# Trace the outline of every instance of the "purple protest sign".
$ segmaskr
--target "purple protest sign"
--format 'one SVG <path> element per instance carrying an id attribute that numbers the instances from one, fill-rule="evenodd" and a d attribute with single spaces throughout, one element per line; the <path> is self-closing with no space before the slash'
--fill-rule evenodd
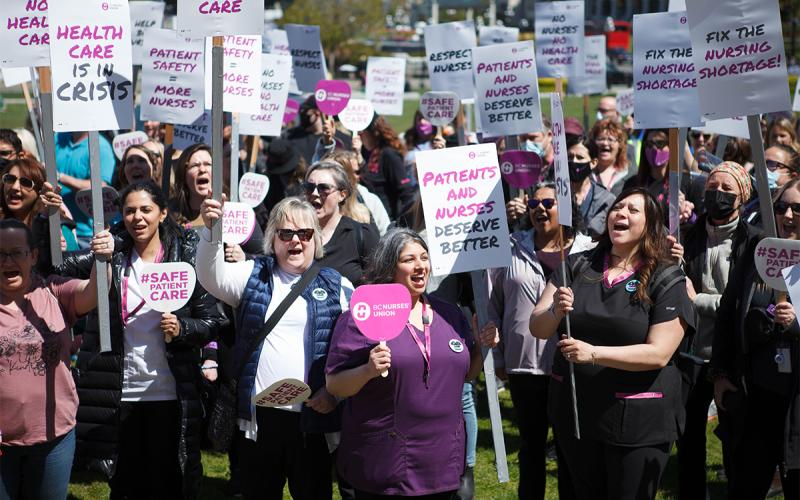
<path id="1" fill-rule="evenodd" d="M 317 106 L 324 114 L 331 115 L 337 115 L 346 107 L 351 95 L 351 88 L 347 82 L 340 80 L 320 80 L 317 84 L 315 90 L 315 97 Z"/>
<path id="2" fill-rule="evenodd" d="M 287 100 L 283 118 L 283 124 L 288 124 L 293 122 L 299 111 L 300 105 L 299 101 L 289 98 Z"/>
<path id="3" fill-rule="evenodd" d="M 382 345 L 401 334 L 407 323 L 411 310 L 411 298 L 407 288 L 400 284 L 380 284 L 376 285 L 362 285 L 354 291 L 350 301 L 352 316 L 360 332 L 368 338 L 380 342 Z M 388 372 L 383 372 L 381 376 L 386 377 Z"/>
<path id="4" fill-rule="evenodd" d="M 532 186 L 538 182 L 540 178 L 540 174 L 543 163 L 541 157 L 533 152 L 515 150 L 507 151 L 500 155 L 500 168 L 502 177 L 513 187 L 517 189 L 526 189 Z"/>

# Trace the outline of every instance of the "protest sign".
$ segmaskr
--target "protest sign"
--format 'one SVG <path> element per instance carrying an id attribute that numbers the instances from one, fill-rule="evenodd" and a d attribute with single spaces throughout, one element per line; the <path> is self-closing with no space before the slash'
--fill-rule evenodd
<path id="1" fill-rule="evenodd" d="M 323 50 L 320 39 L 320 30 L 319 26 L 287 24 L 285 28 L 291 52 L 294 74 L 299 90 L 303 92 L 314 92 L 318 81 L 326 79 L 326 68 Z"/>
<path id="2" fill-rule="evenodd" d="M 499 165 L 494 142 L 469 146 L 417 152 L 416 159 L 424 216 L 428 230 L 429 244 L 433 275 L 438 276 L 496 267 L 504 267 L 510 265 L 510 249 Z"/>
<path id="3" fill-rule="evenodd" d="M 267 176 L 251 172 L 246 172 L 241 178 L 239 182 L 238 194 L 240 202 L 253 207 L 257 207 L 265 198 L 269 190 L 270 182 Z"/>
<path id="4" fill-rule="evenodd" d="M 278 380 L 264 390 L 253 396 L 252 402 L 255 406 L 268 407 L 272 407 L 291 406 L 299 404 L 307 400 L 311 395 L 311 390 L 309 386 L 302 381 L 292 378 Z"/>
<path id="5" fill-rule="evenodd" d="M 366 80 L 366 97 L 373 105 L 376 112 L 382 115 L 402 115 L 404 98 L 406 59 L 397 57 L 369 57 L 367 65 Z"/>
<path id="6" fill-rule="evenodd" d="M 371 122 L 375 114 L 373 106 L 370 101 L 363 99 L 350 99 L 346 107 L 337 116 L 344 127 L 354 133 L 358 132 L 367 128 Z"/>
<path id="7" fill-rule="evenodd" d="M 749 133 L 746 117 L 733 117 L 716 120 L 704 120 L 702 126 L 698 128 L 704 132 L 742 138 L 749 139 Z"/>
<path id="8" fill-rule="evenodd" d="M 500 168 L 502 176 L 514 189 L 526 189 L 534 185 L 539 181 L 540 177 L 541 168 L 543 164 L 541 157 L 537 154 L 533 152 L 514 150 L 510 150 L 500 154 Z"/>
<path id="9" fill-rule="evenodd" d="M 120 212 L 120 208 L 118 205 L 119 194 L 112 186 L 102 186 L 102 196 L 103 218 L 108 221 L 114 219 Z M 89 217 L 94 218 L 92 202 L 92 189 L 84 189 L 79 191 L 75 195 L 75 201 L 81 211 Z"/>
<path id="10" fill-rule="evenodd" d="M 346 107 L 351 95 L 351 90 L 349 85 L 346 81 L 340 80 L 320 80 L 315 87 L 314 95 L 318 109 L 323 113 L 329 115 L 337 115 Z"/>
<path id="11" fill-rule="evenodd" d="M 191 298 L 196 284 L 196 275 L 194 267 L 186 262 L 171 262 L 167 263 L 147 263 L 138 279 L 141 290 L 144 295 L 144 299 L 148 306 L 157 311 L 164 313 L 170 313 L 178 310 L 185 306 Z"/>
<path id="12" fill-rule="evenodd" d="M 782 269 L 782 273 L 792 305 L 800 303 L 800 264 L 790 267 Z"/>
<path id="13" fill-rule="evenodd" d="M 53 130 L 59 132 L 128 129 L 133 121 L 133 98 L 130 19 L 127 0 L 83 0 L 79 9 L 73 2 L 49 2 L 50 42 L 53 97 Z"/>
<path id="14" fill-rule="evenodd" d="M 445 126 L 451 123 L 455 118 L 460 108 L 460 103 L 458 95 L 453 92 L 445 91 L 439 92 L 427 92 L 420 98 L 420 111 L 425 118 L 435 126 Z"/>
<path id="15" fill-rule="evenodd" d="M 292 123 L 295 119 L 299 111 L 300 104 L 297 100 L 289 98 L 287 99 L 284 113 L 283 118 L 283 124 L 287 124 Z"/>
<path id="16" fill-rule="evenodd" d="M 4 0 L 0 17 L 0 48 L 0 67 L 6 68 L 19 67 L 49 66 L 50 62 L 49 41 L 50 36 L 48 21 L 48 0 Z"/>
<path id="17" fill-rule="evenodd" d="M 188 32 L 194 38 L 218 35 L 261 35 L 263 30 L 264 14 L 264 2 L 241 0 L 177 0 L 177 30 Z"/>
<path id="18" fill-rule="evenodd" d="M 291 57 L 291 53 L 288 40 L 287 34 L 285 30 L 275 29 L 265 29 L 262 38 L 262 53 L 278 55 L 286 55 Z M 294 94 L 301 94 L 296 81 L 293 68 L 290 68 L 289 93 Z"/>
<path id="19" fill-rule="evenodd" d="M 606 63 L 607 59 L 606 50 L 606 37 L 603 35 L 586 36 L 584 43 L 584 75 L 570 80 L 569 79 L 568 86 L 569 93 L 578 95 L 599 94 L 606 92 L 607 88 L 607 74 Z"/>
<path id="20" fill-rule="evenodd" d="M 481 129 L 485 136 L 495 137 L 520 134 L 543 129 L 542 125 L 534 47 L 532 40 L 474 48 L 472 52 L 472 64 L 475 77 L 476 95 L 476 105 L 479 110 Z"/>
<path id="21" fill-rule="evenodd" d="M 686 11 L 686 4 L 685 0 L 669 0 L 668 7 L 668 12 L 681 11 Z"/>
<path id="22" fill-rule="evenodd" d="M 139 131 L 132 132 L 120 134 L 113 138 L 112 146 L 116 157 L 121 160 L 123 155 L 127 148 L 133 145 L 138 145 L 148 141 L 150 139 L 145 132 Z"/>
<path id="23" fill-rule="evenodd" d="M 494 26 L 480 26 L 478 41 L 480 46 L 517 42 L 519 38 L 519 28 L 514 27 Z"/>
<path id="24" fill-rule="evenodd" d="M 702 115 L 708 119 L 716 119 L 790 110 L 787 74 L 781 20 L 777 0 L 707 0 L 687 2 L 687 14 L 691 37 Z"/>
<path id="25" fill-rule="evenodd" d="M 174 124 L 191 124 L 203 114 L 205 108 L 204 47 L 203 40 L 193 40 L 180 33 L 169 29 L 148 29 L 144 45 L 140 115 L 141 120 L 151 120 Z"/>
<path id="26" fill-rule="evenodd" d="M 223 111 L 230 112 L 248 113 L 260 108 L 261 68 L 261 36 L 249 36 L 227 35 L 223 40 L 224 65 L 223 74 Z M 211 38 L 206 38 L 205 77 L 205 109 L 212 109 L 212 79 L 211 62 L 212 55 Z"/>
<path id="27" fill-rule="evenodd" d="M 701 125 L 695 66 L 692 57 L 692 47 L 685 12 L 664 12 L 648 14 L 634 15 L 633 23 L 634 54 L 633 58 L 634 98 L 636 104 L 635 123 L 637 129 L 693 127 Z"/>
<path id="28" fill-rule="evenodd" d="M 436 91 L 451 91 L 457 93 L 460 99 L 472 99 L 474 95 L 473 75 L 471 57 L 471 49 L 476 46 L 476 38 L 474 25 L 473 21 L 464 21 L 425 26 L 424 31 L 424 37 L 431 90 Z"/>
<path id="29" fill-rule="evenodd" d="M 616 95 L 616 105 L 618 113 L 622 116 L 629 116 L 634 113 L 634 91 L 632 88 L 618 91 Z"/>
<path id="30" fill-rule="evenodd" d="M 290 55 L 266 54 L 261 55 L 261 67 L 262 73 L 261 77 L 260 104 L 260 113 L 254 114 L 240 114 L 239 133 L 246 135 L 280 136 L 286 104 L 288 97 L 292 63 Z"/>
<path id="31" fill-rule="evenodd" d="M 756 267 L 759 275 L 767 286 L 780 291 L 788 291 L 781 270 L 800 264 L 800 241 L 775 238 L 765 238 L 760 241 L 756 247 L 754 255 Z"/>
<path id="32" fill-rule="evenodd" d="M 544 2 L 535 4 L 535 20 L 536 58 L 539 77 L 562 77 L 582 75 L 584 67 L 584 1 L 573 1 Z"/>
<path id="33" fill-rule="evenodd" d="M 357 327 L 362 334 L 371 340 L 379 342 L 381 346 L 386 346 L 387 341 L 394 339 L 403 332 L 408 321 L 412 306 L 410 293 L 404 285 L 396 284 L 377 284 L 375 285 L 362 285 L 355 289 L 350 300 L 352 316 Z M 388 377 L 388 369 L 380 373 L 382 377 Z"/>
<path id="34" fill-rule="evenodd" d="M 795 89 L 794 99 L 793 100 L 792 111 L 799 112 L 800 112 L 800 78 L 798 78 Z"/>
<path id="35" fill-rule="evenodd" d="M 566 140 L 566 136 L 564 128 L 563 109 L 560 96 L 557 92 L 551 93 L 551 98 L 552 142 L 554 157 L 554 166 L 557 202 L 558 206 L 563 209 L 558 210 L 559 225 L 572 227 L 572 202 L 567 153 Z"/>
<path id="36" fill-rule="evenodd" d="M 13 68 L 0 68 L 0 75 L 1 73 L 5 87 L 11 87 L 31 81 L 31 75 L 30 68 L 25 67 Z"/>
<path id="37" fill-rule="evenodd" d="M 254 211 L 248 204 L 237 202 L 226 202 L 223 207 L 222 242 L 230 244 L 242 244 L 249 240 L 252 235 L 256 223 Z"/>
<path id="38" fill-rule="evenodd" d="M 144 51 L 145 42 L 144 40 L 146 31 L 154 29 L 158 29 L 162 27 L 165 3 L 158 1 L 129 1 L 132 33 L 132 60 L 134 65 L 143 65 L 145 60 Z"/>
<path id="39" fill-rule="evenodd" d="M 173 149 L 178 150 L 182 150 L 196 143 L 210 144 L 211 140 L 211 112 L 207 110 L 191 124 L 186 125 L 182 124 L 175 124 L 173 131 Z"/>

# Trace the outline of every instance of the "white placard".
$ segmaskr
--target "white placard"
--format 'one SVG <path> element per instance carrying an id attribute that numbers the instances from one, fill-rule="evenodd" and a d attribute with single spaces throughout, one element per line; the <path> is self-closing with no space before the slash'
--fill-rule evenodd
<path id="1" fill-rule="evenodd" d="M 112 145 L 116 158 L 121 160 L 127 148 L 133 145 L 139 145 L 146 142 L 150 139 L 144 131 L 133 131 L 115 136 Z"/>
<path id="2" fill-rule="evenodd" d="M 156 1 L 129 1 L 130 9 L 132 33 L 132 59 L 134 65 L 140 65 L 144 64 L 144 60 L 145 32 L 148 30 L 161 28 L 163 23 L 164 9 L 165 3 Z"/>
<path id="3" fill-rule="evenodd" d="M 4 68 L 0 69 L 0 75 L 1 73 L 5 87 L 11 87 L 31 81 L 31 77 L 30 68 L 26 67 L 21 67 L 17 68 Z"/>
<path id="4" fill-rule="evenodd" d="M 668 9 L 669 12 L 680 11 L 685 11 L 686 9 L 686 1 L 684 0 L 669 0 Z"/>
<path id="5" fill-rule="evenodd" d="M 777 0 L 705 0 L 687 2 L 688 19 L 697 74 L 701 111 L 705 119 L 716 119 L 790 110 L 790 104 L 782 29 Z"/>
<path id="6" fill-rule="evenodd" d="M 453 92 L 435 92 L 431 91 L 426 93 L 421 96 L 419 109 L 422 115 L 435 126 L 446 126 L 454 120 L 460 108 L 460 101 L 458 95 Z"/>
<path id="7" fill-rule="evenodd" d="M 634 98 L 636 104 L 635 123 L 637 129 L 694 127 L 702 125 L 699 110 L 699 97 L 690 37 L 685 12 L 679 11 L 637 15 L 633 17 L 634 54 L 633 58 Z"/>
<path id="8" fill-rule="evenodd" d="M 749 139 L 749 131 L 746 117 L 734 117 L 717 120 L 704 121 L 700 130 L 709 133 Z"/>
<path id="9" fill-rule="evenodd" d="M 557 203 L 559 208 L 558 213 L 559 225 L 572 227 L 572 202 L 568 163 L 566 141 L 566 136 L 564 128 L 563 108 L 559 94 L 554 92 L 550 96 L 551 105 L 552 129 L 553 137 L 552 142 L 553 148 Z"/>
<path id="10" fill-rule="evenodd" d="M 459 95 L 461 100 L 474 98 L 474 89 L 471 56 L 471 48 L 476 47 L 476 39 L 474 23 L 470 21 L 462 21 L 425 26 L 424 31 L 424 36 L 428 70 L 430 78 L 430 86 L 433 91 L 452 91 Z"/>
<path id="11" fill-rule="evenodd" d="M 323 50 L 320 39 L 320 26 L 288 24 L 284 26 L 288 40 L 292 58 L 294 74 L 299 90 L 303 92 L 314 92 L 318 81 L 326 79 L 326 68 Z"/>
<path id="12" fill-rule="evenodd" d="M 49 42 L 50 34 L 48 28 L 48 0 L 4 0 L 0 12 L 0 67 L 5 68 L 22 67 L 49 66 L 50 62 Z"/>
<path id="13" fill-rule="evenodd" d="M 280 136 L 283 118 L 289 91 L 292 63 L 291 55 L 262 54 L 262 69 L 260 99 L 260 114 L 240 114 L 239 133 L 245 135 Z"/>
<path id="14" fill-rule="evenodd" d="M 287 34 L 285 30 L 273 29 L 265 29 L 262 38 L 262 53 L 266 53 L 278 55 L 291 55 Z M 301 94 L 294 75 L 294 71 L 292 68 L 290 79 L 289 93 L 294 94 Z"/>
<path id="15" fill-rule="evenodd" d="M 205 109 L 204 48 L 203 40 L 193 40 L 180 33 L 165 29 L 149 29 L 145 40 L 140 111 L 140 119 L 176 124 L 191 124 L 201 116 Z"/>
<path id="16" fill-rule="evenodd" d="M 436 150 L 418 151 L 416 161 L 425 221 L 428 229 L 429 245 L 433 276 L 444 276 L 454 273 L 508 266 L 511 262 L 510 248 L 499 164 L 494 143 L 474 145 Z"/>
<path id="17" fill-rule="evenodd" d="M 800 112 L 800 78 L 798 78 L 796 84 L 794 97 L 793 102 L 792 110 L 796 112 Z"/>
<path id="18" fill-rule="evenodd" d="M 192 38 L 219 35 L 262 35 L 265 11 L 263 2 L 250 0 L 177 0 L 177 30 L 190 32 Z"/>
<path id="19" fill-rule="evenodd" d="M 788 291 L 782 270 L 800 264 L 800 241 L 777 238 L 765 238 L 758 242 L 754 254 L 755 266 L 758 274 L 766 285 L 776 290 L 783 291 Z"/>
<path id="20" fill-rule="evenodd" d="M 224 37 L 223 46 L 224 57 L 223 80 L 223 111 L 230 112 L 249 113 L 260 108 L 261 94 L 261 36 L 249 36 L 229 35 Z M 212 38 L 206 38 L 205 67 L 205 109 L 212 109 L 212 76 L 211 71 L 212 49 Z"/>
<path id="21" fill-rule="evenodd" d="M 373 105 L 376 112 L 382 115 L 402 115 L 404 99 L 406 59 L 397 57 L 369 57 L 367 64 L 366 81 L 366 97 Z"/>
<path id="22" fill-rule="evenodd" d="M 191 298 L 196 284 L 196 273 L 194 267 L 186 262 L 169 262 L 167 263 L 150 263 L 145 265 L 138 279 L 140 287 L 144 295 L 145 302 L 154 310 L 164 313 L 170 313 L 179 310 L 187 304 Z"/>
<path id="23" fill-rule="evenodd" d="M 628 116 L 634 113 L 634 91 L 631 87 L 631 89 L 624 89 L 617 92 L 616 97 L 616 104 L 618 113 L 622 116 Z"/>
<path id="24" fill-rule="evenodd" d="M 800 304 L 800 265 L 797 265 L 790 267 L 782 269 L 782 275 L 784 279 L 792 304 Z"/>
<path id="25" fill-rule="evenodd" d="M 494 26 L 479 26 L 479 45 L 484 46 L 497 44 L 518 42 L 519 37 L 519 28 L 514 27 Z"/>
<path id="26" fill-rule="evenodd" d="M 247 172 L 240 178 L 238 193 L 240 201 L 252 207 L 258 207 L 265 198 L 268 192 L 270 184 L 269 178 L 264 175 L 251 172 Z"/>
<path id="27" fill-rule="evenodd" d="M 584 1 L 571 1 L 544 2 L 535 4 L 535 35 L 537 51 L 536 56 L 538 72 L 540 77 L 564 77 L 581 75 L 584 70 Z"/>
<path id="28" fill-rule="evenodd" d="M 606 63 L 607 59 L 606 50 L 606 39 L 605 35 L 598 35 L 594 36 L 586 36 L 584 43 L 584 55 L 585 62 L 584 75 L 569 80 L 568 85 L 568 90 L 570 94 L 582 95 L 595 94 L 601 94 L 607 91 L 607 74 Z"/>
<path id="29" fill-rule="evenodd" d="M 485 136 L 494 137 L 527 133 L 533 130 L 542 130 L 542 125 L 537 74 L 533 40 L 473 48 L 472 59 L 476 90 L 476 106 L 479 110 L 482 131 Z"/>
<path id="30" fill-rule="evenodd" d="M 226 202 L 223 207 L 223 217 L 222 238 L 224 243 L 233 244 L 241 244 L 247 242 L 252 235 L 254 230 L 256 221 L 254 212 L 252 207 L 245 203 L 235 202 Z"/>
<path id="31" fill-rule="evenodd" d="M 203 143 L 209 145 L 211 144 L 211 111 L 205 110 L 201 116 L 196 119 L 193 123 L 187 125 L 179 124 L 175 124 L 173 135 L 173 148 L 177 150 L 183 150 L 196 143 Z"/>
<path id="32" fill-rule="evenodd" d="M 337 116 L 344 127 L 352 132 L 357 132 L 366 129 L 372 121 L 375 112 L 372 104 L 369 100 L 363 99 L 350 99 L 345 108 Z"/>
<path id="33" fill-rule="evenodd" d="M 127 0 L 82 0 L 79 9 L 76 3 L 64 1 L 49 3 L 50 42 L 53 98 L 53 130 L 59 132 L 113 130 L 130 128 L 133 118 L 132 56 L 130 17 Z"/>

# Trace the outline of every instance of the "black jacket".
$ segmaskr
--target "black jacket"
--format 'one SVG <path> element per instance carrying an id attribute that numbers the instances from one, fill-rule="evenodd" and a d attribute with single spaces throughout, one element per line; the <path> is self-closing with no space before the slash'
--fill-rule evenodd
<path id="1" fill-rule="evenodd" d="M 116 458 L 123 380 L 124 355 L 123 328 L 121 316 L 120 285 L 133 242 L 126 231 L 117 236 L 111 265 L 112 275 L 109 297 L 112 352 L 100 353 L 97 310 L 90 313 L 77 361 L 76 384 L 80 402 L 77 417 L 77 440 L 76 453 L 79 458 L 104 460 Z M 189 304 L 174 313 L 179 319 L 181 326 L 180 335 L 167 345 L 167 361 L 176 382 L 176 392 L 180 409 L 180 438 L 178 449 L 164 452 L 177 453 L 182 474 L 184 498 L 196 498 L 202 474 L 200 440 L 204 411 L 200 396 L 200 349 L 216 336 L 218 327 L 222 319 L 216 306 L 216 300 L 197 282 Z M 196 231 L 179 228 L 166 229 L 162 224 L 162 241 L 170 241 L 164 234 L 168 232 L 174 235 L 165 250 L 164 262 L 186 262 L 195 267 L 195 253 L 198 237 Z M 63 275 L 84 278 L 89 276 L 94 260 L 87 250 L 66 255 L 60 270 Z"/>

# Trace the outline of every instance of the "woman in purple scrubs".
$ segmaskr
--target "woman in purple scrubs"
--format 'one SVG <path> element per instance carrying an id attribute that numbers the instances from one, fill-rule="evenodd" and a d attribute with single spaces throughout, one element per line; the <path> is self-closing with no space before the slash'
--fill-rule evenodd
<path id="1" fill-rule="evenodd" d="M 395 229 L 386 234 L 375 248 L 364 276 L 367 283 L 399 283 L 408 287 L 412 300 L 412 309 L 405 331 L 382 347 L 360 333 L 349 312 L 343 313 L 336 325 L 330 345 L 326 369 L 328 391 L 337 397 L 346 398 L 338 460 L 339 473 L 356 489 L 356 498 L 370 500 L 391 497 L 410 497 L 430 499 L 448 499 L 459 488 L 459 479 L 464 470 L 465 436 L 461 396 L 464 381 L 474 378 L 481 368 L 481 351 L 474 341 L 469 325 L 460 308 L 424 294 L 430 271 L 427 245 L 415 232 L 405 229 Z M 494 324 L 487 324 L 481 332 L 480 342 L 493 347 L 499 340 Z M 388 368 L 388 376 L 384 378 L 379 374 Z"/>

